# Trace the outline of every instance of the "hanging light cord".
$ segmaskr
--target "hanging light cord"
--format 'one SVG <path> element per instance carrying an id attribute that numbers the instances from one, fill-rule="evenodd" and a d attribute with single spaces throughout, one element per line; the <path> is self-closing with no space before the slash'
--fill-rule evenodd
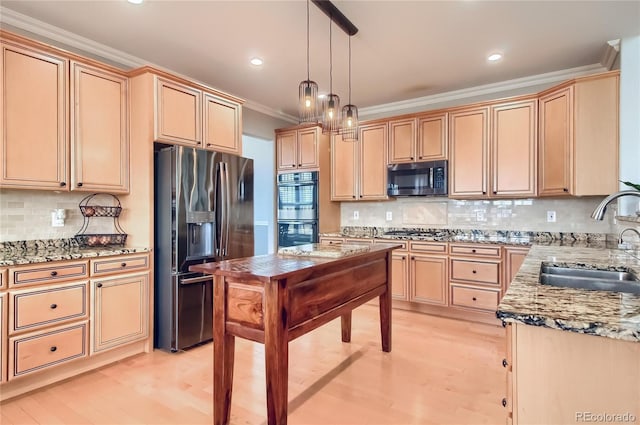
<path id="1" fill-rule="evenodd" d="M 332 25 L 332 21 L 331 19 L 329 20 L 330 24 L 330 94 L 333 94 L 332 85 Z"/>
<path id="2" fill-rule="evenodd" d="M 310 70 L 309 72 L 310 65 L 309 46 L 310 46 L 309 25 L 309 0 L 307 0 L 307 80 L 310 80 Z"/>
<path id="3" fill-rule="evenodd" d="M 348 77 L 349 85 L 349 103 L 351 106 L 351 36 L 348 37 L 349 57 L 349 79 Z"/>

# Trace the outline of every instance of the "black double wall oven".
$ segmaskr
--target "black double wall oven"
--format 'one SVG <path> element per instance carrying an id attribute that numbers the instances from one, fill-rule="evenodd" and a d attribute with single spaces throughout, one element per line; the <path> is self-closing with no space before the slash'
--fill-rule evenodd
<path id="1" fill-rule="evenodd" d="M 277 186 L 278 192 L 278 247 L 286 247 L 318 242 L 318 171 L 304 172 L 286 173 L 278 175 L 278 182 Z"/>

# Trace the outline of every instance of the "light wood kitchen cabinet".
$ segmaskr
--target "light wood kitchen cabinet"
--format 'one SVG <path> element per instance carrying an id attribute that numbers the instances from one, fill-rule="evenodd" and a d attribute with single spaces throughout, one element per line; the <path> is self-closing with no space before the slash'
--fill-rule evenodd
<path id="1" fill-rule="evenodd" d="M 391 284 L 392 298 L 400 300 L 409 300 L 409 258 L 407 252 L 398 252 L 398 250 L 394 250 L 392 256 L 392 280 Z"/>
<path id="2" fill-rule="evenodd" d="M 389 163 L 405 163 L 419 161 L 442 160 L 447 158 L 448 145 L 447 124 L 447 112 L 437 112 L 418 115 L 417 117 L 389 120 Z"/>
<path id="3" fill-rule="evenodd" d="M 149 302 L 149 272 L 129 275 L 116 275 L 110 277 L 91 279 L 91 354 L 114 348 L 124 344 L 148 338 L 149 320 L 148 314 Z"/>
<path id="4" fill-rule="evenodd" d="M 359 144 L 356 142 L 347 142 L 343 141 L 341 135 L 336 135 L 331 138 L 331 199 L 334 201 L 347 201 L 356 200 L 358 195 L 358 176 Z"/>
<path id="5" fill-rule="evenodd" d="M 326 138 L 328 147 L 328 136 L 322 136 L 320 128 L 316 126 L 285 130 L 287 131 L 276 131 L 276 144 L 277 168 L 278 172 L 291 172 L 297 170 L 317 170 L 319 167 L 319 150 L 321 142 L 320 138 Z"/>
<path id="6" fill-rule="evenodd" d="M 2 144 L 0 151 L 0 187 L 11 188 L 68 190 L 69 182 L 69 128 L 68 124 L 69 110 L 68 68 L 70 63 L 66 58 L 33 48 L 16 44 L 2 43 L 1 95 L 3 112 L 1 124 Z M 39 160 L 34 161 L 36 153 Z"/>
<path id="7" fill-rule="evenodd" d="M 7 270 L 5 269 L 0 269 L 0 290 L 2 290 L 6 289 L 8 285 L 7 280 Z"/>
<path id="8" fill-rule="evenodd" d="M 512 418 L 513 424 L 569 424 L 591 422 L 585 415 L 608 415 L 615 418 L 599 422 L 624 423 L 633 422 L 629 415 L 637 418 L 640 412 L 640 343 L 516 323 L 507 325 L 507 333 L 513 333 L 507 340 L 510 344 L 511 355 L 507 375 L 507 392 L 504 403 L 508 420 Z M 621 416 L 626 414 L 626 420 Z"/>
<path id="9" fill-rule="evenodd" d="M 71 190 L 82 188 L 82 190 L 115 193 L 129 193 L 129 171 L 128 80 L 126 76 L 88 65 L 72 61 L 71 66 L 71 145 Z"/>
<path id="10" fill-rule="evenodd" d="M 519 270 L 530 249 L 529 247 L 525 247 L 505 246 L 505 256 L 504 260 L 505 266 L 505 276 L 503 282 L 503 295 L 507 291 L 511 282 Z"/>
<path id="11" fill-rule="evenodd" d="M 540 116 L 539 120 L 540 148 L 539 177 L 539 196 L 571 195 L 576 196 L 607 195 L 618 190 L 619 133 L 618 129 L 619 113 L 619 70 L 593 76 L 581 77 L 541 93 L 539 97 Z"/>
<path id="12" fill-rule="evenodd" d="M 461 110 L 450 114 L 450 196 L 464 198 L 523 197 L 535 196 L 537 191 L 537 103 L 535 99 L 528 98 L 509 102 L 492 103 L 487 106 Z"/>
<path id="13" fill-rule="evenodd" d="M 409 245 L 410 255 L 410 278 L 409 301 L 446 306 L 448 302 L 447 288 L 448 272 L 447 244 L 440 242 L 416 242 L 412 241 Z"/>
<path id="14" fill-rule="evenodd" d="M 500 298 L 503 267 L 501 246 L 490 246 L 478 244 L 457 244 L 451 243 L 449 247 L 450 257 L 450 286 L 451 306 L 457 308 L 491 313 L 495 313 Z"/>
<path id="15" fill-rule="evenodd" d="M 6 317 L 7 295 L 6 293 L 0 293 L 0 383 L 6 382 L 7 378 L 7 322 Z"/>
<path id="16" fill-rule="evenodd" d="M 239 104 L 212 95 L 204 91 L 204 116 L 203 139 L 204 149 L 235 154 L 239 154 L 241 150 L 240 144 L 241 140 L 240 128 L 241 118 L 241 108 Z"/>
<path id="17" fill-rule="evenodd" d="M 155 123 L 155 141 L 194 147 L 201 147 L 202 143 L 201 107 L 202 103 L 202 91 L 187 85 L 161 78 L 157 78 L 156 87 L 157 105 L 157 119 Z"/>

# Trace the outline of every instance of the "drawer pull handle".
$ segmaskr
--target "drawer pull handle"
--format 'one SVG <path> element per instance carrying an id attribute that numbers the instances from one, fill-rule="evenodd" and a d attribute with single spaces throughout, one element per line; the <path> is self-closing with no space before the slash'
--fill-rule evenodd
<path id="1" fill-rule="evenodd" d="M 83 185 L 83 183 L 82 182 L 78 182 L 77 185 L 77 187 L 82 187 Z"/>
<path id="2" fill-rule="evenodd" d="M 124 266 L 125 268 L 127 264 L 126 263 L 126 262 L 124 262 L 119 265 L 124 268 Z"/>
<path id="3" fill-rule="evenodd" d="M 501 402 L 502 406 L 505 407 L 507 406 L 507 399 L 505 398 L 503 398 Z"/>
<path id="4" fill-rule="evenodd" d="M 508 363 L 506 359 L 503 359 L 502 362 L 503 367 L 505 367 L 505 369 L 508 365 Z"/>
<path id="5" fill-rule="evenodd" d="M 97 286 L 99 288 L 101 288 L 103 286 L 102 283 L 97 283 L 96 287 Z"/>
<path id="6" fill-rule="evenodd" d="M 476 253 L 476 249 L 472 249 L 472 253 Z"/>
<path id="7" fill-rule="evenodd" d="M 475 274 L 478 272 L 476 270 L 472 270 L 472 273 Z"/>
<path id="8" fill-rule="evenodd" d="M 50 305 L 51 310 L 52 309 L 56 309 L 57 308 L 57 304 L 54 303 Z"/>
<path id="9" fill-rule="evenodd" d="M 501 321 L 502 326 L 506 328 L 507 324 L 508 323 L 503 320 L 502 323 Z"/>
<path id="10" fill-rule="evenodd" d="M 60 182 L 60 187 L 65 187 L 66 186 L 66 182 Z"/>
<path id="11" fill-rule="evenodd" d="M 58 272 L 57 271 L 53 271 L 49 274 L 53 277 L 57 276 Z"/>
<path id="12" fill-rule="evenodd" d="M 477 301 L 477 298 L 476 297 L 472 297 L 473 302 L 474 301 Z"/>
<path id="13" fill-rule="evenodd" d="M 50 351 L 53 352 L 54 352 L 58 349 L 57 348 L 56 346 L 52 346 L 51 348 L 50 346 Z"/>

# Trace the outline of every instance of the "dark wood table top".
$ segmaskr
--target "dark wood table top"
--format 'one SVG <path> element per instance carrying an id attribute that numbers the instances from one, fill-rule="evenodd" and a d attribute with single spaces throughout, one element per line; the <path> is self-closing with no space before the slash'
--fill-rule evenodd
<path id="1" fill-rule="evenodd" d="M 281 279 L 305 269 L 354 260 L 356 258 L 391 250 L 401 247 L 398 243 L 377 244 L 368 245 L 331 245 L 311 244 L 299 246 L 297 250 L 292 248 L 291 253 L 279 254 L 278 253 L 228 260 L 212 263 L 199 264 L 190 266 L 191 271 L 217 275 L 221 275 L 244 279 L 251 279 L 266 282 L 276 279 Z"/>

